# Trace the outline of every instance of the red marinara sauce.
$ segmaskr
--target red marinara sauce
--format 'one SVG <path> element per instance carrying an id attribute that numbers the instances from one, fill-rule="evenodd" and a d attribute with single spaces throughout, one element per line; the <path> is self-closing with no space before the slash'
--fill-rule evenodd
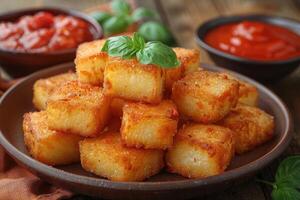
<path id="1" fill-rule="evenodd" d="M 58 50 L 62 50 L 66 49 L 75 48 L 81 43 L 86 41 L 90 41 L 94 38 L 89 28 L 89 24 L 82 20 L 72 16 L 64 15 L 54 15 L 48 12 L 39 12 L 34 15 L 27 15 L 23 16 L 16 22 L 4 22 L 0 23 L 0 48 L 12 50 L 16 50 L 28 52 L 53 52 Z"/>
<path id="2" fill-rule="evenodd" d="M 228 53 L 238 56 L 254 60 L 267 61 L 285 60 L 291 58 L 300 57 L 300 36 L 288 29 L 278 26 L 262 22 L 254 21 L 245 21 L 238 23 L 232 23 L 220 26 L 213 29 L 207 33 L 204 39 L 206 43 L 215 48 Z"/>

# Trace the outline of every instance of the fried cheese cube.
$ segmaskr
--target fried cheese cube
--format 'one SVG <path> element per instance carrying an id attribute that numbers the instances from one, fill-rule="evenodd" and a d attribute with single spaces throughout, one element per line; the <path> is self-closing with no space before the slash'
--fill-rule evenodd
<path id="1" fill-rule="evenodd" d="M 192 178 L 201 178 L 216 175 L 222 173 L 228 166 L 234 154 L 234 144 L 235 142 L 233 132 L 227 128 L 215 125 L 189 124 L 183 126 L 175 136 L 174 144 L 168 151 L 166 155 L 166 163 L 168 170 L 173 173 L 177 173 L 185 177 Z"/>
<path id="2" fill-rule="evenodd" d="M 176 47 L 172 49 L 175 51 L 177 57 L 181 63 L 181 67 L 183 68 L 183 75 L 186 75 L 193 72 L 198 70 L 199 69 L 200 61 L 200 51 L 197 49 L 188 49 Z"/>
<path id="3" fill-rule="evenodd" d="M 257 106 L 258 100 L 259 95 L 257 89 L 254 85 L 251 85 L 251 84 L 244 81 L 240 80 L 234 76 L 230 74 L 227 73 L 227 76 L 230 78 L 238 81 L 240 86 L 239 87 L 239 97 L 238 102 L 244 104 L 251 106 Z"/>
<path id="4" fill-rule="evenodd" d="M 239 97 L 238 102 L 244 104 L 251 106 L 257 106 L 258 102 L 258 99 L 259 95 L 256 87 L 246 82 L 242 81 L 239 80 L 240 87 L 239 88 Z"/>
<path id="5" fill-rule="evenodd" d="M 37 112 L 26 113 L 24 116 L 23 124 L 24 138 L 25 144 L 28 150 L 32 157 L 39 161 L 49 165 L 59 165 L 70 164 L 75 162 L 79 162 L 80 158 L 79 153 L 79 141 L 83 138 L 79 136 L 49 129 L 47 122 L 47 115 L 45 111 L 41 111 Z"/>
<path id="6" fill-rule="evenodd" d="M 105 93 L 114 97 L 119 97 L 128 100 L 138 101 L 142 101 L 148 103 L 159 103 L 163 97 L 164 83 L 164 73 L 162 69 L 154 65 L 145 65 L 140 63 L 135 59 L 129 59 L 127 60 L 119 58 L 113 57 L 115 58 L 110 58 L 106 67 L 104 75 L 104 85 Z"/>
<path id="7" fill-rule="evenodd" d="M 200 61 L 200 54 L 199 50 L 193 49 L 188 49 L 176 47 L 177 48 L 173 48 L 174 52 L 175 52 L 177 57 L 181 64 L 179 66 L 175 68 L 165 69 L 165 74 L 166 72 L 165 79 L 165 85 L 167 90 L 170 91 L 172 90 L 172 86 L 174 82 L 180 79 L 186 75 L 187 74 L 198 70 L 199 69 Z"/>
<path id="8" fill-rule="evenodd" d="M 180 114 L 197 122 L 206 123 L 212 123 L 217 121 L 221 119 L 225 116 L 230 112 L 231 108 L 235 106 L 238 100 L 238 93 L 239 85 L 237 81 L 229 79 L 226 75 L 220 73 L 212 72 L 202 70 L 191 73 L 187 75 L 182 79 L 174 83 L 172 90 L 172 98 L 175 103 L 176 104 Z"/>
<path id="9" fill-rule="evenodd" d="M 122 140 L 126 146 L 134 147 L 138 148 L 142 147 L 146 149 L 165 149 L 169 147 L 173 144 L 173 137 L 177 131 L 177 125 L 179 116 L 175 105 L 172 101 L 168 100 L 163 100 L 160 104 L 156 105 L 145 104 L 141 103 L 130 103 L 126 104 L 123 108 L 123 115 L 121 129 L 121 134 Z"/>
<path id="10" fill-rule="evenodd" d="M 101 135 L 97 138 L 92 138 L 86 139 L 80 142 L 80 150 L 81 164 L 84 169 L 97 175 L 108 178 L 109 180 L 118 181 L 141 181 L 149 177 L 158 173 L 163 168 L 164 164 L 163 155 L 164 157 L 164 152 L 160 150 L 151 150 L 131 148 L 122 145 L 120 133 L 118 132 L 108 132 Z"/>
<path id="11" fill-rule="evenodd" d="M 79 82 L 80 81 L 69 81 L 56 90 L 48 102 L 46 111 L 47 111 L 49 127 L 52 129 L 71 133 L 76 134 L 87 137 L 93 137 L 98 135 L 102 131 L 106 124 L 109 117 L 109 112 L 110 98 L 104 95 L 102 88 Z"/>
<path id="12" fill-rule="evenodd" d="M 183 69 L 181 64 L 180 66 L 179 66 L 175 68 L 169 68 L 171 69 L 167 68 L 163 70 L 165 70 L 165 86 L 167 91 L 171 91 L 172 89 L 173 83 L 178 80 L 182 78 L 183 76 Z"/>
<path id="13" fill-rule="evenodd" d="M 48 78 L 42 79 L 37 80 L 34 84 L 33 89 L 33 103 L 35 107 L 39 110 L 44 110 L 46 109 L 47 101 L 54 91 L 54 90 L 67 81 L 72 80 L 76 80 L 76 74 L 72 72 L 69 72 L 57 75 Z"/>
<path id="14" fill-rule="evenodd" d="M 239 104 L 236 108 L 232 109 L 232 111 L 223 119 L 218 123 L 221 125 L 230 128 L 235 134 L 236 144 L 235 151 L 239 154 L 249 151 L 262 144 L 268 141 L 273 137 L 274 129 L 274 118 L 270 115 L 258 108 L 250 106 L 244 105 Z"/>
<path id="15" fill-rule="evenodd" d="M 97 85 L 99 86 L 103 84 L 104 74 L 105 67 L 107 62 L 108 56 L 106 52 L 101 52 L 102 47 L 104 44 L 106 40 L 95 40 L 97 41 L 87 42 L 80 45 L 79 46 L 76 53 L 75 63 L 77 76 L 79 81 L 84 83 L 88 83 L 93 85 Z"/>

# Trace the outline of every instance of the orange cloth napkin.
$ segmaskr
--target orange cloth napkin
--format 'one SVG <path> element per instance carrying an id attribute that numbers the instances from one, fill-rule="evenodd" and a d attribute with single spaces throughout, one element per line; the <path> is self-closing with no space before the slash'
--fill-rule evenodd
<path id="1" fill-rule="evenodd" d="M 73 193 L 69 191 L 57 187 L 49 184 L 43 181 L 26 170 L 16 164 L 5 152 L 0 145 L 0 200 L 56 200 L 68 198 L 72 197 Z"/>

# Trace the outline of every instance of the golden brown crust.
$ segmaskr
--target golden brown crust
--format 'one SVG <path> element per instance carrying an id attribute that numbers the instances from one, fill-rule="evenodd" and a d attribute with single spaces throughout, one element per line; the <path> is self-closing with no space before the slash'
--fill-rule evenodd
<path id="1" fill-rule="evenodd" d="M 170 148 L 166 156 L 166 161 L 169 171 L 173 173 L 178 173 L 189 178 L 198 178 L 205 177 L 222 173 L 228 166 L 234 154 L 234 143 L 235 143 L 232 131 L 230 129 L 215 125 L 188 124 L 182 127 L 182 128 L 178 133 L 175 138 L 173 147 Z"/>
<path id="2" fill-rule="evenodd" d="M 141 101 L 149 103 L 158 103 L 162 100 L 164 85 L 164 73 L 162 69 L 154 65 L 148 65 L 140 64 L 136 59 L 132 59 L 124 60 L 120 58 L 115 57 L 113 58 L 109 58 L 109 61 L 106 67 L 104 78 L 104 88 L 106 93 L 114 97 L 124 98 L 125 100 Z"/>
<path id="3" fill-rule="evenodd" d="M 222 120 L 218 123 L 224 126 L 229 128 L 234 131 L 236 140 L 236 152 L 239 154 L 249 151 L 253 149 L 257 146 L 262 144 L 268 141 L 273 137 L 274 127 L 274 118 L 270 115 L 266 113 L 258 108 L 253 107 L 239 104 L 236 108 L 232 109 L 232 111 Z"/>
<path id="4" fill-rule="evenodd" d="M 172 49 L 175 51 L 177 57 L 181 63 L 181 67 L 183 68 L 183 74 L 185 75 L 194 71 L 197 71 L 198 67 L 199 69 L 200 61 L 200 51 L 197 49 L 188 49 L 176 47 Z"/>
<path id="5" fill-rule="evenodd" d="M 230 109 L 236 105 L 238 98 L 238 91 L 239 85 L 237 81 L 229 79 L 225 75 L 218 73 L 201 70 L 191 73 L 187 75 L 182 79 L 174 83 L 172 90 L 172 98 L 177 106 L 178 109 L 181 114 L 195 121 L 203 123 L 212 123 L 217 121 L 223 118 L 230 110 Z"/>
<path id="6" fill-rule="evenodd" d="M 107 122 L 109 117 L 109 113 L 110 97 L 104 95 L 102 89 L 96 86 L 92 86 L 88 84 L 81 83 L 77 81 L 71 81 L 66 83 L 56 90 L 49 101 L 46 111 L 47 111 L 49 127 L 56 130 L 62 131 L 89 137 L 94 137 L 99 135 L 104 128 Z"/>
<path id="7" fill-rule="evenodd" d="M 75 60 L 76 72 L 78 76 L 79 81 L 83 82 L 84 83 L 88 83 L 94 85 L 102 85 L 103 81 L 105 67 L 108 59 L 108 56 L 106 52 L 102 52 L 101 50 L 106 40 L 95 40 L 97 41 L 87 42 L 82 44 L 78 47 Z"/>
<path id="8" fill-rule="evenodd" d="M 105 177 L 111 180 L 118 181 L 141 181 L 155 174 L 157 174 L 164 165 L 163 160 L 163 151 L 157 150 L 150 150 L 130 148 L 123 146 L 121 142 L 121 138 L 119 133 L 115 132 L 108 132 L 94 139 L 86 139 L 80 142 L 80 151 L 82 167 L 86 170 L 98 175 Z"/>
<path id="9" fill-rule="evenodd" d="M 47 102 L 50 97 L 58 87 L 63 84 L 67 81 L 74 80 L 78 79 L 77 78 L 75 73 L 70 71 L 70 72 L 65 73 L 53 76 L 48 78 L 42 79 L 37 80 L 34 84 L 33 91 L 33 103 L 35 107 L 39 110 L 45 110 L 46 108 Z"/>
<path id="10" fill-rule="evenodd" d="M 78 61 L 80 60 L 78 59 L 86 58 L 97 55 L 106 54 L 105 52 L 101 52 L 101 50 L 103 46 L 106 41 L 105 39 L 100 39 L 102 40 L 96 40 L 89 42 L 81 43 L 77 49 L 76 54 L 75 64 L 77 60 Z"/>
<path id="11" fill-rule="evenodd" d="M 123 115 L 121 129 L 121 135 L 123 143 L 127 146 L 139 148 L 143 147 L 147 149 L 165 149 L 171 146 L 173 142 L 173 137 L 177 131 L 177 125 L 179 116 L 176 107 L 172 101 L 168 100 L 163 100 L 160 104 L 156 105 L 152 105 L 140 103 L 127 103 L 123 108 Z"/>
<path id="12" fill-rule="evenodd" d="M 61 165 L 74 163 L 79 161 L 79 148 L 78 143 L 82 138 L 79 136 L 61 132 L 52 130 L 49 129 L 47 123 L 47 116 L 44 110 L 39 112 L 28 113 L 24 114 L 23 128 L 24 134 L 24 139 L 25 145 L 30 154 L 36 159 L 46 164 L 51 165 Z"/>
<path id="13" fill-rule="evenodd" d="M 181 64 L 178 67 L 164 70 L 166 75 L 165 82 L 165 84 L 167 91 L 171 92 L 173 83 L 178 80 L 185 76 L 186 74 L 191 73 L 198 70 L 199 69 L 200 61 L 200 53 L 198 50 L 194 49 L 187 49 L 177 47 L 172 49 L 175 51 L 177 57 Z"/>
<path id="14" fill-rule="evenodd" d="M 258 102 L 258 98 L 259 96 L 258 91 L 256 87 L 244 81 L 240 80 L 234 76 L 228 73 L 226 73 L 226 76 L 228 76 L 228 78 L 235 80 L 239 82 L 239 97 L 238 102 L 246 105 L 253 106 L 257 106 Z"/>

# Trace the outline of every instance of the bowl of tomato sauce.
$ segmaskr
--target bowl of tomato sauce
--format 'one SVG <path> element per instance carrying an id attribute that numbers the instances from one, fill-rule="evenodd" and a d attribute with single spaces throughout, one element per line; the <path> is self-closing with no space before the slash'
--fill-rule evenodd
<path id="1" fill-rule="evenodd" d="M 102 38 L 103 36 L 102 30 L 98 23 L 83 13 L 77 11 L 65 9 L 49 7 L 44 7 L 42 8 L 37 8 L 13 11 L 6 13 L 0 14 L 0 64 L 8 73 L 14 77 L 18 77 L 26 75 L 43 68 L 74 60 L 76 52 L 76 48 L 82 43 Z"/>
<path id="2" fill-rule="evenodd" d="M 218 65 L 244 74 L 260 81 L 271 82 L 279 80 L 291 73 L 300 65 L 300 22 L 292 19 L 282 17 L 261 15 L 238 15 L 233 16 L 223 16 L 208 21 L 199 26 L 197 30 L 197 41 L 200 46 L 207 51 L 212 60 Z"/>

